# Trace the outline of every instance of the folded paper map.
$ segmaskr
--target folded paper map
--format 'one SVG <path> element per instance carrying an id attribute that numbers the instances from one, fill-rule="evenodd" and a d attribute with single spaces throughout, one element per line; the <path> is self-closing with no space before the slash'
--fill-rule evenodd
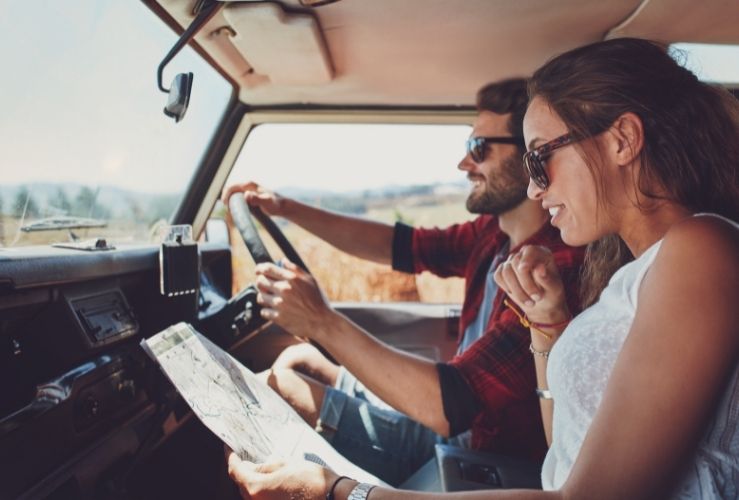
<path id="1" fill-rule="evenodd" d="M 198 418 L 225 443 L 243 459 L 258 463 L 299 458 L 316 462 L 337 472 L 364 482 L 383 484 L 380 480 L 351 463 L 337 452 L 313 429 L 276 393 L 249 370 L 186 323 L 179 323 L 141 342 L 142 346 L 159 365 Z"/>

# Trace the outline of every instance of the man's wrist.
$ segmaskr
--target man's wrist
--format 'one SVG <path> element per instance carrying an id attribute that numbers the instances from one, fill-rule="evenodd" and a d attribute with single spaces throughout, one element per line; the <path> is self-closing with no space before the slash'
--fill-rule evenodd
<path id="1" fill-rule="evenodd" d="M 344 317 L 329 305 L 323 312 L 318 315 L 316 323 L 311 327 L 312 331 L 311 338 L 316 341 L 322 344 L 327 344 L 336 336 L 341 328 Z"/>
<path id="2" fill-rule="evenodd" d="M 277 199 L 276 200 L 280 216 L 290 220 L 292 220 L 292 216 L 294 212 L 294 202 L 291 198 L 283 197 L 276 195 Z"/>

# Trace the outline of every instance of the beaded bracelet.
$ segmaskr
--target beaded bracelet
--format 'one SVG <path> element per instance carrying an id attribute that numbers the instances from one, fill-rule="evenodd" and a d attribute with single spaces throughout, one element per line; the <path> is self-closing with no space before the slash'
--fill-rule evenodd
<path id="1" fill-rule="evenodd" d="M 518 318 L 520 322 L 524 327 L 532 329 L 549 340 L 551 340 L 553 336 L 550 334 L 543 331 L 542 328 L 560 328 L 565 326 L 571 322 L 571 318 L 558 323 L 549 324 L 533 322 L 528 319 L 525 314 L 519 311 L 508 299 L 504 299 L 504 304 L 511 309 Z"/>
<path id="2" fill-rule="evenodd" d="M 545 358 L 545 359 L 549 357 L 550 351 L 540 351 L 536 350 L 533 346 L 533 344 L 530 344 L 529 349 L 530 353 L 531 353 L 536 356 L 539 356 Z"/>

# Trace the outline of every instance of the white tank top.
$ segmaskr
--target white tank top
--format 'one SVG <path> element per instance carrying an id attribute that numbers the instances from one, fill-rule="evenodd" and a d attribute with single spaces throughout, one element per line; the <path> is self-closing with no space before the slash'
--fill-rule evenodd
<path id="1" fill-rule="evenodd" d="M 547 381 L 554 400 L 552 445 L 547 454 L 542 471 L 542 482 L 544 489 L 560 489 L 569 475 L 600 402 L 617 357 L 634 320 L 640 285 L 661 246 L 661 240 L 654 244 L 637 259 L 620 268 L 612 277 L 597 303 L 586 309 L 571 322 L 551 351 L 547 369 Z M 685 475 L 672 498 L 723 498 L 739 498 L 739 370 L 736 366 L 720 404 L 700 444 L 690 468 Z M 738 228 L 739 224 L 720 217 Z"/>

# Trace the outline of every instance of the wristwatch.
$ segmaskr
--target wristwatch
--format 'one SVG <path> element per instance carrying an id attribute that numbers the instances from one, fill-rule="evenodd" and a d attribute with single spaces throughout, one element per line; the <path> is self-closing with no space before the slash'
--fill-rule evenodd
<path id="1" fill-rule="evenodd" d="M 548 389 L 544 389 L 536 388 L 536 393 L 539 398 L 545 400 L 551 400 L 554 398 L 553 397 L 551 393 Z"/>
<path id="2" fill-rule="evenodd" d="M 367 483 L 358 483 L 351 491 L 346 500 L 366 500 L 370 492 L 375 486 Z"/>

